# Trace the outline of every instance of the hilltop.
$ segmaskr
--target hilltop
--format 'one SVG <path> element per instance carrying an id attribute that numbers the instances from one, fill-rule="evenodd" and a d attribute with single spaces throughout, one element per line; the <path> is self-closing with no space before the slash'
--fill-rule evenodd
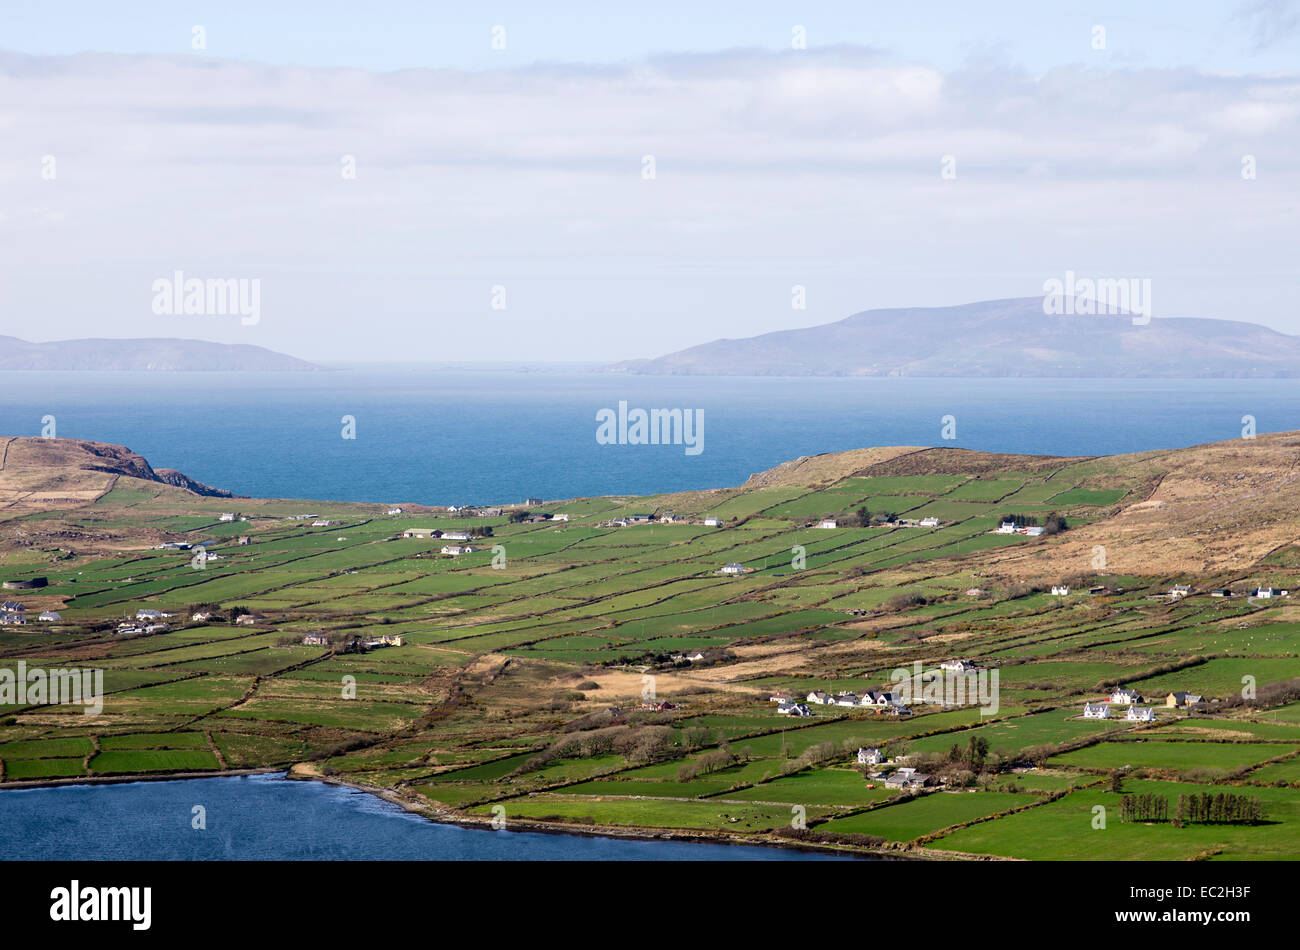
<path id="1" fill-rule="evenodd" d="M 744 339 L 721 339 L 655 358 L 624 361 L 608 368 L 613 372 L 663 375 L 840 376 L 1162 378 L 1294 377 L 1300 375 L 1300 338 L 1246 322 L 1193 318 L 1153 318 L 1146 325 L 1135 325 L 1129 315 L 1044 315 L 1042 296 L 988 301 L 945 307 L 868 310 L 826 325 L 768 333 Z"/>
<path id="2" fill-rule="evenodd" d="M 233 497 L 230 492 L 208 486 L 172 469 L 153 469 L 143 457 L 123 446 L 75 439 L 50 439 L 35 437 L 0 437 L 0 512 L 8 516 L 21 512 L 73 508 L 93 502 L 112 489 L 119 479 L 124 478 L 176 487 L 195 495 L 209 497 Z"/>
<path id="3" fill-rule="evenodd" d="M 32 343 L 14 337 L 0 336 L 0 370 L 127 371 L 316 371 L 322 368 L 306 361 L 258 346 L 246 344 L 228 344 L 182 339 L 81 339 L 40 343 Z"/>

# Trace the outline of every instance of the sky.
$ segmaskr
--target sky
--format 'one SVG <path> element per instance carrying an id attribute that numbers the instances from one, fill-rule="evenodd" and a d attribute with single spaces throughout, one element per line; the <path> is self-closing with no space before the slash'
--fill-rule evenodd
<path id="1" fill-rule="evenodd" d="M 83 337 L 182 337 L 255 344 L 317 360 L 614 360 L 663 354 L 699 342 L 824 323 L 875 307 L 932 306 L 1043 293 L 1044 282 L 1066 276 L 1150 280 L 1153 315 L 1243 319 L 1300 334 L 1296 250 L 1300 240 L 1300 3 L 1284 0 L 1208 3 L 673 3 L 371 3 L 5 2 L 0 25 L 0 333 L 37 341 Z M 175 312 L 159 305 L 158 280 L 257 282 L 257 313 Z"/>

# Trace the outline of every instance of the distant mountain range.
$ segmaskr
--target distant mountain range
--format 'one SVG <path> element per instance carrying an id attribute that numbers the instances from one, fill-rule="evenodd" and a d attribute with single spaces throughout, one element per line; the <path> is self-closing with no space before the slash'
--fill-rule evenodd
<path id="1" fill-rule="evenodd" d="M 861 312 L 834 323 L 801 329 L 773 332 L 745 339 L 714 341 L 656 358 L 625 361 L 607 368 L 613 372 L 673 375 L 1001 377 L 1148 377 L 1185 378 L 1300 377 L 1300 339 L 1252 323 L 1202 318 L 1156 318 L 1137 326 L 1129 315 L 1044 315 L 1042 297 L 987 301 L 949 307 L 886 309 Z"/>
<path id="2" fill-rule="evenodd" d="M 193 371 L 314 371 L 322 368 L 303 360 L 257 346 L 245 344 L 225 344 L 185 339 L 86 339 L 39 343 L 32 343 L 14 337 L 0 336 L 0 370 Z"/>

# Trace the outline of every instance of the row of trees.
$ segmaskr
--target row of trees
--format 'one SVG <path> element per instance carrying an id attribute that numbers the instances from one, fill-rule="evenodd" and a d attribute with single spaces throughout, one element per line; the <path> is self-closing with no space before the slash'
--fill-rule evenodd
<path id="1" fill-rule="evenodd" d="M 1225 793 L 1201 793 L 1189 795 L 1180 795 L 1175 823 L 1179 825 L 1183 823 L 1258 823 L 1264 819 L 1264 806 L 1259 799 L 1244 795 Z"/>
<path id="2" fill-rule="evenodd" d="M 1251 796 L 1228 793 L 1201 793 L 1192 795 L 1181 794 L 1172 822 L 1175 827 L 1181 827 L 1185 824 L 1255 824 L 1264 820 L 1264 807 L 1260 800 Z M 1121 821 L 1158 822 L 1170 821 L 1169 801 L 1164 795 L 1152 794 L 1124 795 L 1121 799 Z"/>
<path id="3" fill-rule="evenodd" d="M 1169 820 L 1169 803 L 1166 797 L 1152 793 L 1134 795 L 1124 795 L 1121 799 L 1121 820 L 1127 822 L 1163 822 Z"/>

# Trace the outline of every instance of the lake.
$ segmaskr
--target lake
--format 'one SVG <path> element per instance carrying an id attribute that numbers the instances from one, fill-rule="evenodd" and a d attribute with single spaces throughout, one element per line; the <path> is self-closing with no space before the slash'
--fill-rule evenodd
<path id="1" fill-rule="evenodd" d="M 8 860 L 577 860 L 589 861 L 858 860 L 841 856 L 769 847 L 486 830 L 432 822 L 370 794 L 353 789 L 311 781 L 288 780 L 280 773 L 177 780 L 65 786 L 0 791 L 0 853 Z M 204 808 L 205 830 L 192 828 L 196 805 Z"/>

